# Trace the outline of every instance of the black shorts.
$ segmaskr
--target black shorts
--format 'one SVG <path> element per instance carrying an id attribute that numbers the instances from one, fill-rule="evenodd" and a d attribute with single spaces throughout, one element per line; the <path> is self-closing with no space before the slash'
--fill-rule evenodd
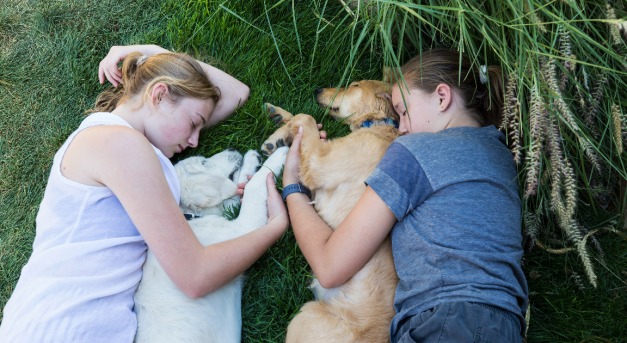
<path id="1" fill-rule="evenodd" d="M 397 332 L 392 334 L 391 342 L 453 342 L 457 343 L 468 342 L 493 342 L 497 343 L 522 342 L 521 325 L 520 319 L 513 313 L 491 305 L 468 302 L 452 302 L 441 304 L 431 309 L 406 318 L 399 324 Z"/>

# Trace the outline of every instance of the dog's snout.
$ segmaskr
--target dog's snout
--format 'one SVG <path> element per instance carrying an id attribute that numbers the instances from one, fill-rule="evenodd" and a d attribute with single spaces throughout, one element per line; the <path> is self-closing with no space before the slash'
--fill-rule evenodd
<path id="1" fill-rule="evenodd" d="M 233 147 L 227 147 L 226 150 L 229 151 L 234 151 L 237 150 Z"/>
<path id="2" fill-rule="evenodd" d="M 316 95 L 322 92 L 323 90 L 323 88 L 319 88 L 315 90 L 314 93 Z"/>

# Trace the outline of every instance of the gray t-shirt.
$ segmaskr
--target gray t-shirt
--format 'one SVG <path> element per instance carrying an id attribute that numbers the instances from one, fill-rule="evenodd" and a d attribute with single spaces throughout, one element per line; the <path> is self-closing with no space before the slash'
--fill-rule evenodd
<path id="1" fill-rule="evenodd" d="M 527 301 L 527 284 L 521 266 L 522 255 L 521 208 L 516 172 L 511 153 L 504 143 L 504 136 L 493 126 L 479 128 L 467 127 L 452 128 L 436 133 L 417 133 L 400 137 L 391 145 L 380 163 L 366 182 L 390 208 L 398 220 L 391 233 L 395 267 L 400 280 L 396 291 L 394 305 L 397 313 L 392 323 L 391 332 L 396 332 L 399 322 L 405 318 L 434 307 L 441 303 L 466 301 L 484 303 L 508 310 L 519 316 L 523 324 Z"/>

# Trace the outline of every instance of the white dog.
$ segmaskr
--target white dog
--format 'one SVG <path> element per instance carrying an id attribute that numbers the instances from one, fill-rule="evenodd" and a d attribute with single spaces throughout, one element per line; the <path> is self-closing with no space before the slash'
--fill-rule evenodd
<path id="1" fill-rule="evenodd" d="M 255 151 L 248 151 L 244 157 L 235 150 L 224 151 L 209 158 L 190 157 L 174 165 L 181 184 L 181 210 L 195 219 L 189 221 L 190 225 L 201 243 L 206 246 L 238 237 L 262 226 L 267 222 L 267 198 L 266 177 L 269 172 L 279 173 L 284 163 L 288 148 L 282 148 L 273 153 L 259 170 L 259 154 Z M 135 310 L 137 314 L 138 326 L 135 342 L 218 342 L 222 343 L 241 342 L 241 299 L 243 276 L 237 278 L 221 288 L 199 299 L 191 299 L 179 291 L 158 263 L 149 249 L 143 269 L 143 276 L 135 296 Z M 236 196 L 237 183 L 245 182 L 247 175 L 254 175 L 245 187 L 242 205 L 237 219 L 230 221 L 223 216 L 226 207 L 238 203 L 240 198 Z"/>

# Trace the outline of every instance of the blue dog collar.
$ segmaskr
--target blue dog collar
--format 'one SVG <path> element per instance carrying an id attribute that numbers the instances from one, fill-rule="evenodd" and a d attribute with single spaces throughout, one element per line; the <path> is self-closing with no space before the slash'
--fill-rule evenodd
<path id="1" fill-rule="evenodd" d="M 386 119 L 373 121 L 371 120 L 367 120 L 361 123 L 360 128 L 369 128 L 376 125 L 388 125 L 397 128 L 399 127 L 399 123 L 397 121 L 390 118 L 384 118 Z"/>

